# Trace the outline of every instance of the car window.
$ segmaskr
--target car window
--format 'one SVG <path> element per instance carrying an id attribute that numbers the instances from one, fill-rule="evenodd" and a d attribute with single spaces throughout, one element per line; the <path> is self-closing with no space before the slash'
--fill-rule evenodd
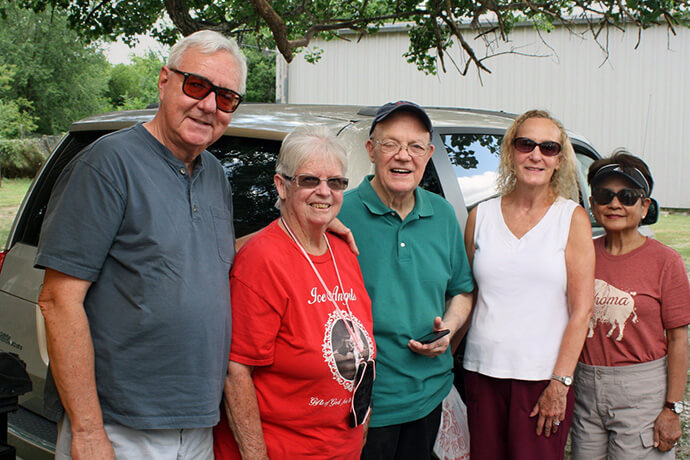
<path id="1" fill-rule="evenodd" d="M 38 244 L 40 231 L 52 190 L 61 172 L 71 159 L 85 147 L 106 133 L 106 132 L 97 131 L 81 133 L 72 133 L 60 144 L 56 152 L 45 166 L 39 180 L 34 187 L 23 212 L 15 233 L 14 242 L 19 242 L 35 246 Z"/>
<path id="2" fill-rule="evenodd" d="M 264 227 L 279 216 L 279 212 L 275 205 L 278 196 L 273 183 L 273 177 L 275 169 L 275 163 L 281 143 L 276 141 L 228 136 L 224 136 L 208 149 L 212 153 L 219 159 L 231 184 L 233 193 L 233 213 L 236 235 L 239 237 L 258 230 Z"/>
<path id="3" fill-rule="evenodd" d="M 589 168 L 589 167 L 595 160 L 590 156 L 580 151 L 578 147 L 575 147 L 578 166 L 580 170 L 583 182 L 580 188 L 580 197 L 582 201 L 582 205 L 589 211 L 590 216 L 590 220 L 593 226 L 599 226 L 599 225 L 594 218 L 589 209 L 590 188 L 587 184 L 586 180 Z"/>
<path id="4" fill-rule="evenodd" d="M 503 136 L 494 134 L 446 133 L 440 135 L 450 159 L 464 198 L 466 207 L 471 208 L 475 206 L 480 202 L 497 195 L 496 182 L 497 173 L 500 160 L 500 144 Z"/>
<path id="5" fill-rule="evenodd" d="M 426 169 L 422 179 L 419 186 L 426 190 L 439 195 L 445 198 L 436 170 L 432 161 L 428 161 Z"/>

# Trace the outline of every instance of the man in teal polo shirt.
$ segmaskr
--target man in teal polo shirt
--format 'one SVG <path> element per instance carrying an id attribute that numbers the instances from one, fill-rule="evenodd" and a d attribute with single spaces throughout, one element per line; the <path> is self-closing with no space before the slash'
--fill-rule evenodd
<path id="1" fill-rule="evenodd" d="M 372 300 L 375 339 L 377 346 L 377 369 L 372 398 L 373 407 L 368 436 L 362 455 L 362 459 L 429 459 L 440 422 L 441 404 L 453 384 L 450 338 L 467 320 L 471 311 L 473 282 L 464 247 L 462 233 L 451 205 L 441 197 L 418 187 L 433 151 L 431 122 L 422 108 L 412 102 L 400 101 L 381 106 L 374 120 L 366 147 L 375 166 L 375 174 L 365 178 L 359 186 L 346 194 L 339 219 L 353 231 L 360 253 L 359 260 L 367 289 Z M 423 344 L 416 340 L 430 332 L 448 329 L 449 334 L 431 343 Z"/>

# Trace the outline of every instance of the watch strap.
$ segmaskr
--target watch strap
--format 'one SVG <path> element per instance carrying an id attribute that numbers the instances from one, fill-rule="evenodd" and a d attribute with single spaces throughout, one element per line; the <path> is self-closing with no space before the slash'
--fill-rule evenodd
<path id="1" fill-rule="evenodd" d="M 573 377 L 571 376 L 561 376 L 554 374 L 552 374 L 551 379 L 556 380 L 562 383 L 568 387 L 572 385 L 573 381 Z"/>
<path id="2" fill-rule="evenodd" d="M 665 403 L 665 407 L 670 409 L 672 411 L 677 414 L 681 414 L 683 412 L 684 406 L 684 402 L 682 401 L 673 401 L 675 402 L 666 401 Z"/>

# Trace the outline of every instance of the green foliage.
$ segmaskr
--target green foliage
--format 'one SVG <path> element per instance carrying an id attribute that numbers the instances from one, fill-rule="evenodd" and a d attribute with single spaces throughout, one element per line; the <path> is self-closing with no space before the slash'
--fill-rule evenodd
<path id="1" fill-rule="evenodd" d="M 34 119 L 37 132 L 51 134 L 65 131 L 73 121 L 95 113 L 106 111 L 110 107 L 104 95 L 110 67 L 102 53 L 92 45 L 86 45 L 68 25 L 67 15 L 57 10 L 36 13 L 20 8 L 15 1 L 0 0 L 0 10 L 4 11 L 0 18 L 0 62 L 14 69 L 14 76 L 3 94 L 3 101 L 14 101 L 14 107 L 6 111 L 11 114 L 31 114 L 22 121 L 25 133 Z"/>
<path id="2" fill-rule="evenodd" d="M 19 99 L 6 101 L 0 99 L 0 139 L 4 138 L 8 139 L 17 138 L 22 138 L 27 134 L 33 132 L 36 128 L 36 118 L 31 115 L 31 103 L 22 98 L 17 98 Z"/>
<path id="3" fill-rule="evenodd" d="M 163 57 L 150 50 L 144 57 L 132 56 L 130 64 L 117 64 L 112 68 L 106 94 L 109 101 L 115 109 L 141 109 L 150 104 L 158 102 L 158 91 L 157 84 L 159 72 L 164 62 Z"/>
<path id="4" fill-rule="evenodd" d="M 275 63 L 275 54 L 271 52 L 266 52 L 254 47 L 246 46 L 242 49 L 247 59 L 248 66 L 247 85 L 246 93 L 244 99 L 247 102 L 275 102 L 276 98 L 275 89 L 275 80 L 276 76 Z"/>
<path id="5" fill-rule="evenodd" d="M 460 72 L 465 73 L 472 62 L 480 69 L 488 71 L 483 62 L 486 57 L 472 48 L 465 37 L 489 33 L 488 41 L 498 38 L 504 40 L 518 22 L 529 21 L 539 30 L 550 31 L 559 23 L 570 24 L 578 20 L 589 25 L 595 38 L 602 28 L 630 24 L 643 29 L 655 24 L 664 24 L 671 28 L 690 25 L 690 8 L 688 0 L 555 0 L 536 2 L 517 0 L 255 0 L 152 0 L 101 2 L 90 0 L 12 0 L 18 4 L 35 11 L 46 11 L 52 8 L 67 11 L 70 27 L 87 40 L 124 38 L 127 42 L 134 42 L 136 34 L 151 34 L 163 43 L 172 44 L 181 34 L 186 35 L 201 29 L 213 29 L 234 37 L 241 43 L 248 42 L 271 49 L 277 47 L 289 62 L 299 50 L 306 51 L 306 60 L 316 62 L 321 56 L 322 50 L 309 51 L 309 42 L 315 35 L 327 40 L 338 36 L 339 29 L 349 29 L 361 33 L 373 33 L 383 25 L 395 22 L 411 24 L 410 34 L 411 42 L 405 57 L 426 73 L 435 73 L 440 64 L 445 71 L 445 58 L 450 47 L 460 42 L 466 59 L 454 62 Z"/>
<path id="6" fill-rule="evenodd" d="M 23 98 L 12 99 L 5 95 L 10 92 L 15 74 L 15 69 L 11 66 L 0 64 L 0 138 L 9 138 L 22 137 L 36 129 L 35 118 L 31 113 L 31 103 Z"/>
<path id="7" fill-rule="evenodd" d="M 36 144 L 28 140 L 0 140 L 0 168 L 3 177 L 11 178 L 28 177 L 34 177 L 43 163 L 45 159 Z"/>

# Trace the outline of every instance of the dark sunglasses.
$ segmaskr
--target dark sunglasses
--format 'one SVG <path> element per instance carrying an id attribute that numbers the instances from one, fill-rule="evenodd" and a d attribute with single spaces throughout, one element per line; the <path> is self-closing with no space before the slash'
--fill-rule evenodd
<path id="1" fill-rule="evenodd" d="M 597 187 L 592 190 L 592 197 L 596 203 L 603 205 L 607 205 L 612 202 L 613 198 L 617 197 L 620 203 L 625 206 L 634 206 L 640 198 L 644 197 L 644 192 L 638 189 L 626 188 L 622 189 L 617 192 L 613 192 L 611 189 Z"/>
<path id="2" fill-rule="evenodd" d="M 361 425 L 366 419 L 370 411 L 371 404 L 371 396 L 373 384 L 375 377 L 375 364 L 374 360 L 370 359 L 365 361 L 363 359 L 358 366 L 354 381 L 354 387 L 352 400 L 351 404 L 349 422 L 351 427 L 355 427 Z"/>
<path id="3" fill-rule="evenodd" d="M 347 188 L 349 183 L 349 179 L 345 177 L 330 177 L 326 179 L 321 179 L 318 177 L 312 175 L 302 174 L 292 177 L 284 174 L 280 174 L 287 180 L 294 181 L 297 185 L 299 187 L 310 189 L 317 188 L 323 180 L 325 181 L 330 189 L 336 191 L 341 191 Z"/>
<path id="4" fill-rule="evenodd" d="M 223 112 L 230 113 L 234 112 L 243 100 L 242 96 L 233 90 L 216 86 L 210 82 L 207 78 L 194 74 L 171 68 L 169 70 L 184 76 L 182 88 L 184 94 L 190 97 L 198 100 L 202 100 L 208 96 L 213 91 L 216 96 L 216 107 Z"/>
<path id="5" fill-rule="evenodd" d="M 562 148 L 559 142 L 549 141 L 538 143 L 529 138 L 523 137 L 519 137 L 513 140 L 513 145 L 516 150 L 522 153 L 528 153 L 534 150 L 537 145 L 544 156 L 555 156 L 559 154 Z"/>

